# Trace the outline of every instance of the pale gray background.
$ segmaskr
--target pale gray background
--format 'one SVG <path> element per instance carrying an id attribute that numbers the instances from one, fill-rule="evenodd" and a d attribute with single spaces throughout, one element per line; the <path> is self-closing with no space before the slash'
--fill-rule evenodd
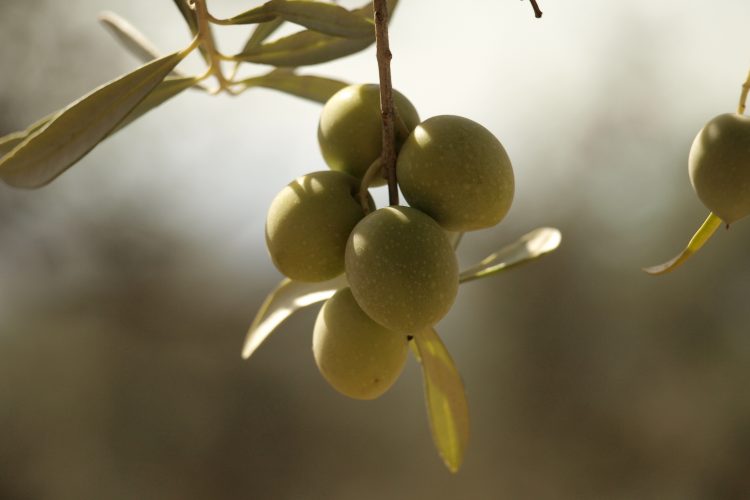
<path id="1" fill-rule="evenodd" d="M 472 439 L 462 472 L 450 476 L 433 451 L 423 407 L 420 373 L 413 360 L 391 392 L 375 402 L 350 401 L 329 389 L 316 370 L 309 347 L 315 308 L 293 317 L 248 363 L 239 359 L 243 335 L 264 294 L 280 279 L 265 252 L 263 236 L 264 211 L 277 191 L 295 177 L 324 167 L 314 136 L 320 105 L 260 89 L 233 99 L 187 92 L 111 138 L 53 184 L 36 192 L 0 187 L 0 499 L 46 499 L 430 498 L 587 499 L 735 499 L 750 497 L 750 334 L 748 327 L 750 225 L 745 220 L 720 233 L 695 259 L 674 275 L 651 279 L 638 269 L 668 259 L 681 248 L 706 214 L 689 185 L 685 158 L 696 131 L 713 115 L 733 111 L 750 62 L 750 3 L 744 0 L 682 2 L 541 0 L 545 18 L 535 21 L 529 3 L 515 0 L 403 0 L 392 25 L 393 83 L 414 102 L 423 117 L 459 113 L 486 125 L 502 140 L 513 160 L 518 185 L 513 209 L 501 226 L 466 236 L 459 259 L 468 265 L 534 227 L 551 224 L 564 232 L 562 249 L 539 263 L 463 287 L 453 310 L 438 327 L 465 378 L 472 415 Z M 137 65 L 95 22 L 98 11 L 109 8 L 129 18 L 165 51 L 181 48 L 190 39 L 172 2 L 1 0 L 0 5 L 0 134 L 18 129 Z M 373 48 L 362 53 L 308 70 L 357 83 L 377 79 Z M 260 2 L 213 0 L 208 4 L 217 16 L 231 15 Z M 229 53 L 247 36 L 242 29 L 225 28 L 218 35 Z M 185 68 L 201 71 L 200 60 L 192 58 Z"/>

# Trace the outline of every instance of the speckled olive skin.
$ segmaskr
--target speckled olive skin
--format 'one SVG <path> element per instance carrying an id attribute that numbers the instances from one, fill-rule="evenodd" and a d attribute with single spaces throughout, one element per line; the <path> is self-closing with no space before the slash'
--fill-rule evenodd
<path id="1" fill-rule="evenodd" d="M 346 250 L 346 272 L 353 295 L 361 307 L 372 319 L 391 330 L 404 333 L 415 333 L 438 322 L 449 310 L 455 299 L 458 287 L 458 267 L 455 254 L 444 232 L 434 220 L 414 208 L 398 206 L 382 208 L 370 214 L 355 227 L 350 236 Z"/>
<path id="2" fill-rule="evenodd" d="M 322 171 L 309 174 L 297 179 L 284 188 L 272 201 L 267 215 L 265 231 L 267 247 L 274 264 L 281 273 L 292 279 L 309 282 L 324 281 L 335 277 L 343 272 L 346 242 L 352 229 L 365 215 L 360 204 L 355 198 L 359 182 L 345 173 L 334 171 Z"/>
<path id="3" fill-rule="evenodd" d="M 380 106 L 379 85 L 373 84 L 348 86 L 336 93 L 327 101 L 322 110 L 318 128 L 318 138 L 321 151 L 326 162 L 331 169 L 343 171 L 361 180 L 369 167 L 382 153 L 382 124 Z M 409 132 L 419 123 L 420 119 L 414 106 L 400 93 L 394 90 L 393 94 L 395 107 L 399 116 L 404 122 Z M 397 135 L 397 148 L 407 138 Z M 386 181 L 377 181 L 375 185 L 382 184 Z"/>
<path id="4" fill-rule="evenodd" d="M 409 204 L 431 216 L 445 229 L 453 231 L 466 231 L 492 227 L 502 220 L 510 209 L 514 194 L 514 176 L 510 160 L 504 148 L 494 135 L 480 124 L 459 116 L 442 115 L 430 118 L 417 126 L 403 145 L 397 160 L 397 172 L 400 188 Z"/>
<path id="5" fill-rule="evenodd" d="M 319 313 L 315 324 L 313 336 L 313 352 L 315 361 L 321 373 L 331 386 L 341 393 L 352 398 L 370 400 L 378 397 L 388 390 L 397 379 L 402 371 L 407 357 L 407 336 L 389 330 L 375 322 L 364 313 L 355 300 L 349 288 L 345 288 L 336 292 L 334 296 L 326 302 Z"/>
<path id="6" fill-rule="evenodd" d="M 691 182 L 698 196 L 705 206 L 729 225 L 750 213 L 750 117 L 733 113 L 719 115 L 708 122 L 695 138 L 690 151 L 688 163 Z"/>

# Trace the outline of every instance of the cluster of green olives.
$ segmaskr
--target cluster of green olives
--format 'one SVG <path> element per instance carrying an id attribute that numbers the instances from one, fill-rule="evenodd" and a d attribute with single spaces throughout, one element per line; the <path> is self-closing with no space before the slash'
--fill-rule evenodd
<path id="1" fill-rule="evenodd" d="M 349 287 L 337 291 L 323 306 L 314 325 L 313 350 L 315 361 L 324 378 L 338 391 L 355 399 L 373 399 L 384 393 L 397 379 L 406 361 L 409 336 L 439 322 L 447 313 L 455 300 L 459 282 L 458 263 L 446 231 L 467 231 L 494 226 L 507 214 L 514 196 L 514 179 L 510 159 L 499 141 L 483 126 L 459 116 L 436 116 L 421 122 L 415 107 L 401 94 L 394 91 L 395 108 L 400 126 L 396 136 L 398 184 L 409 206 L 393 206 L 377 209 L 368 193 L 362 197 L 363 177 L 382 153 L 382 128 L 379 85 L 350 85 L 333 95 L 323 108 L 317 132 L 321 151 L 330 170 L 310 173 L 291 182 L 273 199 L 266 221 L 266 240 L 270 255 L 278 270 L 291 279 L 312 282 L 330 280 L 345 272 Z"/>

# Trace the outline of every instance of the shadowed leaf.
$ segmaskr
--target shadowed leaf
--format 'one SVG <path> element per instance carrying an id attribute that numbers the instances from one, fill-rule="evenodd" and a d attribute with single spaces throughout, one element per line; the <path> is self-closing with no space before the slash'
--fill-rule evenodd
<path id="1" fill-rule="evenodd" d="M 199 81 L 200 77 L 181 77 L 177 78 L 168 78 L 163 81 L 142 101 L 126 117 L 116 128 L 110 135 L 111 135 L 128 125 L 135 120 L 175 96 L 187 89 L 195 86 L 195 83 Z"/>
<path id="2" fill-rule="evenodd" d="M 333 36 L 355 38 L 371 36 L 374 31 L 374 25 L 371 19 L 359 13 L 352 12 L 338 5 L 318 1 L 300 0 L 271 0 L 259 7 L 247 11 L 239 15 L 223 21 L 222 24 L 245 24 L 265 22 L 278 18 L 306 27 L 313 31 Z"/>
<path id="3" fill-rule="evenodd" d="M 469 439 L 469 419 L 468 406 L 462 380 L 449 353 L 433 328 L 418 333 L 414 336 L 413 343 L 416 356 L 422 367 L 424 382 L 426 404 L 433 440 L 438 451 L 448 469 L 454 473 L 460 468 Z"/>
<path id="4" fill-rule="evenodd" d="M 347 83 L 332 79 L 310 75 L 297 75 L 292 70 L 284 69 L 279 69 L 265 75 L 247 80 L 244 82 L 248 87 L 253 86 L 263 87 L 281 91 L 293 95 L 320 103 L 324 103 L 334 94 L 348 85 Z"/>
<path id="5" fill-rule="evenodd" d="M 153 61 L 95 90 L 62 110 L 51 120 L 26 137 L 24 141 L 18 144 L 0 160 L 0 177 L 7 183 L 16 187 L 35 188 L 47 184 L 84 156 L 113 131 L 140 102 L 156 88 L 190 50 L 186 49 Z"/>
<path id="6" fill-rule="evenodd" d="M 143 63 L 149 62 L 163 56 L 151 41 L 124 18 L 112 12 L 103 12 L 99 16 L 100 23 L 128 50 Z M 182 78 L 187 76 L 177 71 L 171 71 L 172 75 Z M 202 90 L 207 90 L 197 80 L 195 83 L 196 87 Z"/>
<path id="7" fill-rule="evenodd" d="M 282 67 L 292 67 L 317 64 L 337 59 L 363 50 L 375 41 L 374 30 L 366 36 L 355 38 L 345 38 L 328 35 L 309 30 L 305 30 L 279 39 L 275 41 L 251 48 L 234 56 L 243 61 Z M 369 3 L 363 7 L 352 11 L 352 13 L 371 20 L 373 15 L 372 5 Z M 397 0 L 391 0 L 388 4 L 391 13 L 397 4 Z"/>
<path id="8" fill-rule="evenodd" d="M 17 131 L 2 137 L 0 137 L 0 160 L 6 154 L 15 148 L 19 144 L 26 140 L 28 136 L 32 134 L 40 128 L 48 123 L 58 115 L 60 111 L 57 111 L 39 120 L 31 125 L 26 129 L 22 131 Z"/>
<path id="9" fill-rule="evenodd" d="M 502 248 L 484 259 L 480 263 L 461 272 L 460 277 L 460 282 L 466 282 L 490 276 L 538 258 L 557 249 L 561 242 L 561 234 L 559 230 L 545 227 L 536 229 L 528 233 L 515 242 Z"/>
<path id="10" fill-rule="evenodd" d="M 658 275 L 665 274 L 672 271 L 681 265 L 704 245 L 722 224 L 722 219 L 710 212 L 707 218 L 691 239 L 685 249 L 679 254 L 672 259 L 662 264 L 650 267 L 643 268 L 643 271 L 653 275 Z"/>
<path id="11" fill-rule="evenodd" d="M 245 339 L 242 355 L 244 359 L 249 358 L 255 351 L 278 326 L 290 316 L 299 309 L 328 299 L 339 289 L 347 286 L 346 277 L 342 275 L 326 282 L 310 283 L 295 281 L 285 278 L 267 297 L 257 313 Z"/>

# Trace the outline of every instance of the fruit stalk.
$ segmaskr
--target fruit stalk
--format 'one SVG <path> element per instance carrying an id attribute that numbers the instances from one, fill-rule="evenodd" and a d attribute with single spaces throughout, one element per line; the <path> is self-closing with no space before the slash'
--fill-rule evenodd
<path id="1" fill-rule="evenodd" d="M 749 72 L 745 82 L 743 83 L 738 108 L 738 114 L 742 115 L 745 111 L 747 98 L 750 91 L 750 72 Z"/>
<path id="2" fill-rule="evenodd" d="M 382 160 L 384 175 L 388 182 L 389 196 L 389 205 L 399 205 L 399 199 L 396 172 L 395 136 L 394 119 L 394 108 L 390 64 L 392 54 L 389 47 L 388 26 L 388 10 L 386 0 L 373 0 L 376 40 L 376 54 L 379 70 L 380 96 L 382 123 Z"/>
<path id="3" fill-rule="evenodd" d="M 541 10 L 538 5 L 536 0 L 530 0 L 530 2 L 534 11 L 535 17 L 537 18 L 541 18 L 543 14 Z"/>

